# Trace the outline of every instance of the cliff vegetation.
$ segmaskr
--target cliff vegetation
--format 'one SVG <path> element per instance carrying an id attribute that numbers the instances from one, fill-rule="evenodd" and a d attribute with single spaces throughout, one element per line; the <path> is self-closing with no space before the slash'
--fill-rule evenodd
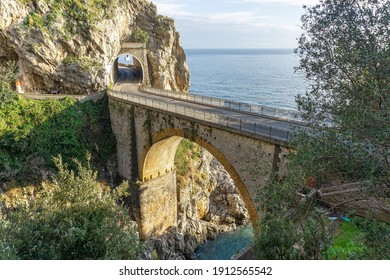
<path id="1" fill-rule="evenodd" d="M 89 166 L 85 167 L 77 162 L 76 173 L 68 170 L 60 157 L 55 159 L 58 171 L 52 183 L 43 183 L 41 187 L 35 189 L 31 188 L 23 190 L 23 199 L 18 199 L 11 196 L 3 196 L 2 201 L 9 210 L 4 213 L 0 213 L 0 259 L 45 260 L 120 259 L 138 259 L 142 245 L 139 239 L 136 225 L 130 218 L 128 211 L 123 205 L 118 203 L 123 197 L 128 195 L 128 184 L 122 184 L 113 191 L 108 187 L 98 183 L 96 172 L 91 171 Z"/>
<path id="2" fill-rule="evenodd" d="M 361 0 L 347 1 L 324 0 L 318 5 L 306 8 L 306 12 L 302 17 L 302 32 L 296 52 L 300 57 L 300 63 L 296 70 L 305 74 L 310 86 L 307 92 L 296 97 L 298 106 L 306 121 L 313 130 L 303 133 L 296 133 L 291 144 L 295 151 L 290 155 L 289 174 L 286 178 L 274 178 L 259 196 L 265 216 L 261 224 L 263 229 L 257 241 L 259 257 L 277 259 L 320 259 L 324 258 L 349 259 L 390 259 L 390 225 L 390 104 L 388 67 L 390 56 L 389 26 L 390 20 L 389 13 L 390 1 Z M 334 231 L 341 222 L 341 230 Z"/>
<path id="3" fill-rule="evenodd" d="M 111 130 L 106 98 L 93 102 L 78 103 L 73 97 L 62 100 L 32 100 L 18 97 L 12 88 L 16 76 L 15 65 L 9 62 L 6 67 L 0 67 L 0 225 L 0 259 L 137 259 L 142 246 L 139 240 L 136 226 L 122 202 L 122 198 L 128 195 L 128 184 L 122 184 L 112 191 L 110 186 L 115 186 L 115 140 Z M 97 173 L 91 170 L 100 169 L 100 178 Z"/>

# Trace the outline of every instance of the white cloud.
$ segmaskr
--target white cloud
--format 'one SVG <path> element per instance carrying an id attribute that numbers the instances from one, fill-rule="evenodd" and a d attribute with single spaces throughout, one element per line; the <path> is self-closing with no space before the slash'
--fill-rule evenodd
<path id="1" fill-rule="evenodd" d="M 209 13 L 205 12 L 201 14 L 188 11 L 187 9 L 188 7 L 184 4 L 176 2 L 173 0 L 156 0 L 152 2 L 156 4 L 159 13 L 170 16 L 177 20 L 178 19 L 197 23 L 198 24 L 203 24 L 236 25 L 245 26 L 252 29 L 259 29 L 270 28 L 271 26 L 275 28 L 276 26 L 269 24 L 263 22 L 272 17 L 258 15 L 253 11 L 222 12 L 218 13 Z"/>
<path id="2" fill-rule="evenodd" d="M 232 12 L 216 13 L 212 13 L 201 16 L 198 16 L 198 19 L 202 19 L 200 20 L 205 23 L 216 24 L 231 24 L 235 25 L 250 24 L 256 23 L 268 17 L 261 16 L 255 15 L 257 14 L 251 11 L 242 11 L 240 12 Z"/>
<path id="3" fill-rule="evenodd" d="M 151 0 L 157 7 L 159 13 L 174 18 L 176 22 L 176 26 L 182 35 L 182 41 L 185 46 L 198 48 L 204 47 L 291 47 L 296 45 L 296 38 L 300 35 L 299 18 L 304 4 L 311 5 L 318 3 L 320 0 Z M 270 5 L 259 5 L 266 3 Z"/>
<path id="4" fill-rule="evenodd" d="M 162 0 L 154 0 L 153 3 L 157 6 L 158 10 L 158 13 L 161 14 L 172 16 L 173 15 L 185 15 L 190 13 L 186 11 L 186 5 L 182 4 L 182 3 L 170 0 L 166 1 Z"/>

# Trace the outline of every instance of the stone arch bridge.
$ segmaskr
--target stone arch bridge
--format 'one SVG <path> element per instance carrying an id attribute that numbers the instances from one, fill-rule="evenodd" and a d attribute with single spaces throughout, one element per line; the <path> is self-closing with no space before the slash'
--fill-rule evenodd
<path id="1" fill-rule="evenodd" d="M 157 90 L 149 87 L 127 84 L 121 87 L 121 91 L 113 89 L 109 94 L 109 103 L 112 127 L 117 143 L 118 169 L 122 177 L 140 182 L 137 191 L 139 206 L 138 220 L 141 237 L 145 239 L 162 234 L 166 229 L 177 224 L 177 197 L 174 159 L 177 147 L 182 139 L 188 139 L 203 147 L 216 157 L 231 176 L 238 188 L 248 209 L 253 224 L 255 225 L 261 215 L 256 209 L 255 198 L 257 189 L 264 185 L 273 171 L 281 176 L 286 173 L 286 155 L 289 149 L 288 141 L 290 132 L 301 123 L 284 118 L 292 112 L 282 112 L 284 117 L 275 117 L 277 110 L 258 106 L 199 96 L 184 96 L 172 92 Z"/>

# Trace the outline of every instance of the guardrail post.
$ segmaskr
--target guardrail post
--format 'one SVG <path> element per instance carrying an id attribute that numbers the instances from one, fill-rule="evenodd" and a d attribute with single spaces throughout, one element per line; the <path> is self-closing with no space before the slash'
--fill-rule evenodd
<path id="1" fill-rule="evenodd" d="M 270 126 L 269 137 L 271 137 L 272 133 L 272 126 Z"/>
<path id="2" fill-rule="evenodd" d="M 254 134 L 256 134 L 256 123 L 254 123 Z"/>
<path id="3" fill-rule="evenodd" d="M 240 119 L 240 132 L 242 129 L 242 119 Z"/>

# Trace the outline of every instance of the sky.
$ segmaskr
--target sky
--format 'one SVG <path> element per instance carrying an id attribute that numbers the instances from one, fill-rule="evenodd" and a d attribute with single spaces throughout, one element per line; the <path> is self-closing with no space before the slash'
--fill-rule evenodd
<path id="1" fill-rule="evenodd" d="M 288 48 L 293 49 L 297 47 L 297 39 L 302 32 L 300 28 L 301 23 L 300 19 L 304 12 L 303 5 L 312 5 L 317 4 L 320 0 L 151 0 L 157 7 L 160 14 L 172 17 L 175 21 L 175 25 L 181 36 L 181 40 L 183 47 L 188 49 L 199 48 Z"/>

